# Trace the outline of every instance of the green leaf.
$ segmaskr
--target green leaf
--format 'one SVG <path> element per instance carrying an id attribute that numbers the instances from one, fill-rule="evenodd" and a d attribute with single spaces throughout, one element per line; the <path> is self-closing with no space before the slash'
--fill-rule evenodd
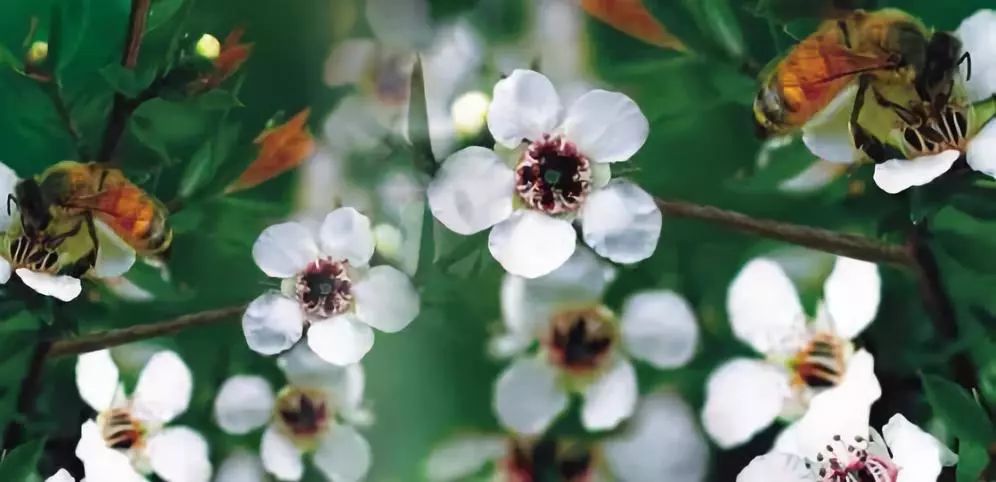
<path id="1" fill-rule="evenodd" d="M 38 480 L 36 469 L 45 441 L 43 438 L 20 445 L 9 452 L 0 464 L 0 480 L 14 482 L 25 482 Z"/>
<path id="2" fill-rule="evenodd" d="M 717 41 L 732 59 L 741 59 L 744 55 L 744 47 L 745 43 L 743 33 L 738 20 L 728 0 L 699 0 L 691 4 L 697 6 L 701 20 L 715 37 Z"/>
<path id="3" fill-rule="evenodd" d="M 216 166 L 212 155 L 213 149 L 213 140 L 208 140 L 196 151 L 187 165 L 181 180 L 178 195 L 181 198 L 186 199 L 190 197 L 200 188 L 208 183 L 216 170 Z"/>
<path id="4" fill-rule="evenodd" d="M 191 103 L 200 109 L 209 111 L 220 110 L 228 110 L 233 108 L 244 107 L 244 104 L 238 99 L 234 93 L 226 90 L 215 89 L 196 97 Z"/>
<path id="5" fill-rule="evenodd" d="M 993 425 L 982 408 L 965 389 L 954 383 L 938 376 L 932 375 L 922 375 L 921 377 L 928 400 L 936 415 L 944 422 L 955 436 L 964 441 L 987 446 L 996 439 L 993 429 Z"/>
<path id="6" fill-rule="evenodd" d="M 107 66 L 100 70 L 101 75 L 115 91 L 119 92 L 129 98 L 136 98 L 145 90 L 149 87 L 155 78 L 156 71 L 152 70 L 147 70 L 141 73 L 131 69 L 127 69 L 120 65 L 115 63 Z"/>
<path id="7" fill-rule="evenodd" d="M 414 166 L 418 171 L 423 172 L 431 176 L 435 174 L 437 166 L 432 150 L 431 145 L 425 87 L 422 64 L 420 57 L 415 63 L 411 79 L 411 91 L 408 115 L 408 137 L 412 145 L 412 155 Z"/>
<path id="8" fill-rule="evenodd" d="M 996 250 L 996 242 L 987 236 L 981 236 L 982 233 L 971 234 L 948 229 L 936 229 L 933 235 L 942 250 L 963 266 L 977 273 L 991 274 L 996 272 L 996 257 L 991 256 Z"/>
<path id="9" fill-rule="evenodd" d="M 50 28 L 49 47 L 49 62 L 53 62 L 55 78 L 60 80 L 64 71 L 71 63 L 80 50 L 85 33 L 89 25 L 90 15 L 90 5 L 89 0 L 65 0 L 55 3 L 53 9 L 52 24 Z"/>
<path id="10" fill-rule="evenodd" d="M 133 115 L 130 122 L 130 131 L 140 143 L 158 155 L 162 163 L 169 165 L 173 163 L 172 159 L 167 149 L 166 145 L 153 128 L 153 124 L 150 119 L 137 115 Z"/>
<path id="11" fill-rule="evenodd" d="M 961 445 L 958 456 L 958 463 L 956 469 L 956 478 L 957 482 L 978 482 L 983 472 L 990 462 L 989 454 L 986 446 L 967 441 L 961 443 Z"/>

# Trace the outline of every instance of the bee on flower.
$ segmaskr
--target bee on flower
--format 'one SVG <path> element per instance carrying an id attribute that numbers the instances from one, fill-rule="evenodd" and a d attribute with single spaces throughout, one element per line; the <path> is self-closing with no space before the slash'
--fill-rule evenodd
<path id="1" fill-rule="evenodd" d="M 456 233 L 469 235 L 491 228 L 488 244 L 491 254 L 509 273 L 528 278 L 536 278 L 559 268 L 576 250 L 575 222 L 580 225 L 584 242 L 598 254 L 619 263 L 635 263 L 653 255 L 660 233 L 662 217 L 652 197 L 632 182 L 612 178 L 610 164 L 629 160 L 642 147 L 649 133 L 649 122 L 633 100 L 622 94 L 595 89 L 580 97 L 565 112 L 553 84 L 544 75 L 528 70 L 516 70 L 495 85 L 486 123 L 498 144 L 495 150 L 468 146 L 445 159 L 426 193 L 434 218 Z"/>
<path id="2" fill-rule="evenodd" d="M 172 351 L 159 351 L 150 358 L 140 373 L 136 387 L 130 398 L 125 392 L 117 366 L 107 349 L 78 356 L 76 367 L 76 382 L 81 398 L 97 412 L 97 417 L 82 424 L 81 435 L 75 454 L 82 461 L 89 481 L 139 482 L 147 480 L 145 475 L 154 474 L 168 482 L 208 482 L 212 472 L 207 442 L 198 432 L 188 427 L 168 424 L 187 410 L 193 387 L 191 372 L 180 357 Z"/>
<path id="3" fill-rule="evenodd" d="M 243 435 L 264 427 L 258 457 L 244 453 L 223 468 L 230 479 L 244 481 L 253 479 L 236 477 L 230 473 L 259 473 L 253 468 L 260 466 L 281 481 L 299 481 L 304 473 L 303 455 L 310 454 L 314 464 L 331 482 L 351 482 L 363 479 L 370 467 L 371 451 L 368 442 L 353 426 L 369 424 L 370 415 L 363 407 L 364 374 L 360 364 L 343 367 L 330 364 L 319 358 L 305 346 L 299 345 L 278 359 L 278 363 L 287 378 L 288 384 L 275 393 L 265 378 L 253 375 L 236 375 L 225 381 L 218 392 L 214 405 L 215 419 L 224 432 L 231 434 Z"/>
<path id="4" fill-rule="evenodd" d="M 816 394 L 857 386 L 863 400 L 869 407 L 882 393 L 874 372 L 874 358 L 864 349 L 855 351 L 851 341 L 875 319 L 880 299 L 881 282 L 875 264 L 837 256 L 832 271 L 823 285 L 823 297 L 813 318 L 806 314 L 793 283 L 778 263 L 766 258 L 753 259 L 742 268 L 730 286 L 727 298 L 727 310 L 733 334 L 764 358 L 738 357 L 723 363 L 710 376 L 706 385 L 706 399 L 702 414 L 703 423 L 708 434 L 722 448 L 734 447 L 744 443 L 777 419 L 796 420 L 804 413 Z"/>
<path id="5" fill-rule="evenodd" d="M 507 273 L 501 289 L 503 320 L 507 333 L 493 340 L 492 351 L 497 356 L 514 359 L 501 374 L 495 385 L 494 406 L 499 422 L 513 432 L 524 435 L 542 434 L 568 406 L 571 393 L 582 397 L 581 422 L 588 431 L 611 430 L 632 415 L 639 398 L 636 371 L 631 359 L 639 359 L 658 369 L 671 369 L 683 366 L 694 356 L 698 340 L 698 328 L 694 313 L 685 299 L 670 290 L 654 290 L 637 293 L 627 299 L 619 315 L 604 305 L 600 298 L 615 275 L 614 269 L 588 250 L 580 249 L 563 266 L 546 276 L 530 280 Z"/>
<path id="6" fill-rule="evenodd" d="M 274 355 L 289 349 L 303 337 L 314 352 L 328 362 L 345 366 L 358 362 L 373 346 L 374 328 L 391 333 L 403 330 L 419 313 L 419 296 L 407 275 L 391 266 L 368 266 L 376 247 L 370 219 L 349 207 L 334 210 L 326 216 L 320 226 L 310 226 L 296 222 L 277 224 L 264 230 L 254 244 L 252 252 L 256 265 L 269 276 L 280 279 L 280 289 L 268 291 L 251 302 L 242 319 L 243 332 L 250 349 L 265 355 Z"/>
<path id="7" fill-rule="evenodd" d="M 558 480 L 569 482 L 616 480 L 631 482 L 652 482 L 667 481 L 700 482 L 707 472 L 708 446 L 696 424 L 694 412 L 677 394 L 662 390 L 644 398 L 630 423 L 618 433 L 597 441 L 583 441 L 562 437 L 545 436 L 534 438 L 482 434 L 457 436 L 443 443 L 432 452 L 425 466 L 426 477 L 433 482 L 452 482 L 478 480 L 473 476 L 485 473 L 492 474 L 491 480 L 498 482 L 518 482 L 538 480 L 544 475 L 555 474 Z"/>

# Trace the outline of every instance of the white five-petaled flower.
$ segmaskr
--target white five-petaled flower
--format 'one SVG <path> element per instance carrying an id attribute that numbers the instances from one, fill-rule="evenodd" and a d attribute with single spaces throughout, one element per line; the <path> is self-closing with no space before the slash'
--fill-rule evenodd
<path id="1" fill-rule="evenodd" d="M 364 373 L 360 365 L 338 366 L 327 363 L 302 344 L 277 359 L 290 384 L 275 393 L 265 378 L 251 375 L 237 375 L 226 380 L 215 399 L 214 412 L 217 423 L 226 433 L 242 435 L 265 426 L 260 446 L 260 457 L 265 470 L 284 482 L 300 480 L 304 471 L 302 455 L 309 452 L 315 465 L 331 482 L 353 482 L 363 479 L 371 465 L 371 449 L 365 439 L 353 426 L 367 423 L 370 416 L 363 408 Z M 241 460 L 232 462 L 226 473 L 257 473 L 252 456 L 244 456 Z"/>
<path id="2" fill-rule="evenodd" d="M 76 365 L 76 382 L 82 399 L 98 412 L 95 420 L 89 420 L 82 425 L 81 438 L 76 448 L 76 455 L 82 461 L 89 481 L 134 482 L 147 480 L 143 474 L 154 473 L 167 482 L 208 482 L 212 469 L 208 456 L 208 444 L 198 432 L 183 426 L 165 426 L 187 409 L 192 393 L 192 377 L 188 368 L 175 352 L 161 351 L 153 355 L 142 370 L 132 397 L 126 397 L 118 369 L 107 350 L 80 355 Z"/>
<path id="3" fill-rule="evenodd" d="M 20 213 L 16 204 L 12 202 L 8 207 L 0 208 L 0 259 L 0 284 L 5 284 L 13 272 L 29 287 L 40 294 L 57 298 L 62 301 L 69 301 L 76 298 L 82 291 L 80 278 L 60 273 L 62 250 L 58 246 L 48 247 L 24 234 Z M 94 220 L 98 243 L 96 260 L 89 274 L 99 278 L 111 278 L 119 276 L 128 271 L 135 262 L 135 251 L 100 220 Z M 16 172 L 0 162 L 0 195 L 5 202 L 14 191 L 19 179 Z M 67 237 L 65 243 L 90 243 L 86 226 L 81 224 L 78 233 Z M 43 233 L 50 237 L 66 235 L 76 229 L 72 226 L 66 226 L 66 233 Z"/>
<path id="4" fill-rule="evenodd" d="M 727 306 L 730 323 L 735 336 L 749 345 L 766 359 L 741 357 L 725 362 L 710 375 L 706 388 L 706 400 L 702 415 L 706 431 L 720 447 L 727 448 L 744 443 L 779 417 L 792 420 L 801 416 L 816 393 L 852 387 L 865 396 L 861 399 L 869 406 L 879 398 L 881 391 L 874 373 L 872 355 L 864 350 L 854 351 L 851 341 L 874 319 L 879 305 L 881 281 L 875 264 L 838 256 L 831 273 L 824 283 L 824 297 L 814 321 L 808 322 L 797 291 L 783 269 L 774 261 L 758 257 L 744 266 L 729 288 Z"/>
<path id="5" fill-rule="evenodd" d="M 846 482 L 857 481 L 880 482 L 936 482 L 944 466 L 955 465 L 958 457 L 939 441 L 899 414 L 894 415 L 884 427 L 881 434 L 868 426 L 867 419 L 860 420 L 860 415 L 867 417 L 867 409 L 845 403 L 841 406 L 814 407 L 811 411 L 814 421 L 823 429 L 809 432 L 807 437 L 797 434 L 799 438 L 791 443 L 780 442 L 771 453 L 757 457 L 737 475 L 737 482 Z M 855 407 L 859 416 L 844 411 Z M 844 420 L 837 420 L 838 415 L 844 415 Z"/>
<path id="6" fill-rule="evenodd" d="M 667 481 L 700 482 L 707 472 L 708 446 L 696 423 L 693 410 L 677 395 L 667 391 L 660 391 L 642 399 L 632 421 L 625 429 L 597 443 L 552 438 L 526 439 L 493 435 L 465 435 L 449 440 L 434 450 L 426 464 L 426 477 L 433 482 L 454 482 L 469 479 L 486 468 L 495 473 L 494 481 L 517 481 L 534 480 L 535 475 L 556 473 L 563 482 L 583 482 L 613 480 L 632 482 L 654 482 Z"/>
<path id="7" fill-rule="evenodd" d="M 400 271 L 390 266 L 367 267 L 376 246 L 369 219 L 352 208 L 339 208 L 328 214 L 319 228 L 310 228 L 302 223 L 291 222 L 275 225 L 264 230 L 253 246 L 253 257 L 260 269 L 271 277 L 282 279 L 281 290 L 268 292 L 253 300 L 242 318 L 243 330 L 249 347 L 258 353 L 272 355 L 287 350 L 306 334 L 308 346 L 321 358 L 338 365 L 349 365 L 360 361 L 373 345 L 374 337 L 372 328 L 391 333 L 404 329 L 419 313 L 419 297 L 408 277 Z"/>
<path id="8" fill-rule="evenodd" d="M 637 405 L 638 391 L 636 371 L 629 357 L 638 358 L 660 369 L 677 368 L 687 363 L 694 355 L 698 339 L 698 328 L 692 307 L 679 295 L 667 290 L 644 291 L 631 296 L 625 303 L 619 318 L 601 302 L 602 293 L 614 276 L 614 270 L 587 249 L 579 249 L 564 265 L 544 277 L 529 279 L 507 274 L 502 285 L 501 296 L 504 323 L 509 333 L 494 340 L 492 350 L 496 355 L 516 358 L 497 379 L 493 404 L 500 422 L 511 431 L 524 435 L 539 435 L 568 407 L 570 392 L 583 396 L 581 422 L 590 431 L 611 430 L 631 416 Z M 538 340 L 539 349 L 530 350 Z"/>
<path id="9" fill-rule="evenodd" d="M 626 161 L 638 151 L 648 137 L 649 123 L 634 101 L 625 95 L 596 89 L 578 98 L 565 112 L 552 83 L 544 75 L 528 70 L 517 70 L 496 84 L 487 118 L 488 126 L 502 153 L 480 147 L 468 147 L 447 158 L 426 191 L 433 216 L 455 233 L 467 235 L 491 228 L 488 245 L 493 256 L 509 273 L 529 278 L 546 275 L 564 263 L 575 250 L 577 235 L 572 224 L 579 220 L 584 242 L 602 256 L 620 263 L 635 263 L 653 255 L 660 233 L 662 217 L 652 197 L 633 183 L 619 179 L 611 181 L 610 163 Z"/>
<path id="10" fill-rule="evenodd" d="M 977 109 L 971 104 L 988 100 L 996 93 L 996 63 L 988 53 L 996 48 L 996 10 L 981 10 L 964 21 L 954 33 L 962 42 L 964 51 L 971 55 L 971 61 L 962 65 L 961 75 L 955 77 L 956 93 L 949 106 L 934 106 L 941 109 L 940 119 L 932 119 L 924 125 L 908 127 L 902 121 L 890 134 L 895 145 L 901 146 L 906 158 L 889 159 L 876 165 L 873 180 L 883 191 L 894 194 L 915 186 L 925 185 L 949 171 L 963 157 L 969 168 L 996 178 L 996 122 L 989 122 L 990 113 L 981 116 L 982 109 Z M 803 139 L 813 153 L 828 161 L 850 164 L 863 158 L 855 148 L 849 124 L 856 88 L 850 88 L 841 94 L 812 121 L 803 128 Z M 967 77 L 970 63 L 971 77 Z"/>

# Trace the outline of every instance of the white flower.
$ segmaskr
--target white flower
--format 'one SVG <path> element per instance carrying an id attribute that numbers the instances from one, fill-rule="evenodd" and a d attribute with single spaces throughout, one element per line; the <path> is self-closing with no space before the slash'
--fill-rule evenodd
<path id="1" fill-rule="evenodd" d="M 76 481 L 69 472 L 64 469 L 60 469 L 57 473 L 46 479 L 45 482 L 76 482 Z"/>
<path id="2" fill-rule="evenodd" d="M 266 380 L 259 376 L 239 375 L 229 378 L 222 386 L 215 400 L 214 411 L 216 421 L 225 433 L 241 435 L 264 427 L 260 448 L 260 457 L 265 470 L 284 482 L 300 480 L 304 473 L 303 455 L 309 453 L 315 466 L 332 482 L 353 482 L 363 479 L 370 467 L 371 449 L 365 439 L 353 426 L 367 422 L 370 416 L 362 407 L 364 384 L 363 370 L 359 364 L 342 367 L 326 363 L 301 344 L 280 357 L 278 362 L 290 383 L 275 394 Z M 245 455 L 226 470 L 237 474 L 256 473 L 252 456 Z M 231 475 L 225 482 L 253 480 Z"/>
<path id="3" fill-rule="evenodd" d="M 243 317 L 243 330 L 249 347 L 260 354 L 271 355 L 287 350 L 306 334 L 308 346 L 329 363 L 348 365 L 358 362 L 372 348 L 374 336 L 372 328 L 391 333 L 404 329 L 419 313 L 419 297 L 406 274 L 390 266 L 367 267 L 374 251 L 375 241 L 369 219 L 352 208 L 339 208 L 328 214 L 319 228 L 312 229 L 300 223 L 290 222 L 272 226 L 263 231 L 253 246 L 253 257 L 260 269 L 270 276 L 282 279 L 281 290 L 264 293 L 250 304 Z"/>
<path id="4" fill-rule="evenodd" d="M 853 380 L 867 396 L 868 406 L 880 396 L 880 388 L 874 375 L 872 355 L 863 350 L 854 353 L 851 342 L 875 317 L 880 299 L 880 277 L 874 264 L 838 256 L 831 273 L 824 283 L 824 297 L 815 320 L 809 324 L 793 283 L 776 262 L 763 258 L 754 259 L 743 268 L 728 289 L 727 309 L 733 334 L 766 358 L 762 359 L 742 357 L 725 362 L 710 375 L 706 388 L 706 401 L 702 415 L 706 431 L 720 447 L 729 448 L 744 443 L 779 417 L 793 419 L 802 415 L 814 395 L 823 391 L 835 391 L 848 380 Z"/>
<path id="5" fill-rule="evenodd" d="M 81 437 L 75 453 L 83 463 L 88 480 L 114 482 L 146 481 L 144 474 L 154 473 L 167 482 L 207 482 L 212 474 L 207 442 L 199 433 L 185 426 L 165 426 L 186 410 L 190 400 L 192 388 L 192 375 L 184 363 L 173 351 L 161 351 L 153 355 L 141 372 L 134 393 L 128 398 L 119 377 L 118 369 L 107 350 L 80 355 L 76 365 L 76 380 L 81 398 L 98 413 L 96 418 L 82 424 Z"/>
<path id="6" fill-rule="evenodd" d="M 523 435 L 537 435 L 543 432 L 567 406 L 570 392 L 583 397 L 581 423 L 590 431 L 613 429 L 632 414 L 637 404 L 638 392 L 636 373 L 630 357 L 638 358 L 660 369 L 677 368 L 687 363 L 694 355 L 698 338 L 698 329 L 693 311 L 686 301 L 676 293 L 664 290 L 642 292 L 632 296 L 625 302 L 620 319 L 599 300 L 615 271 L 587 250 L 578 250 L 565 264 L 547 276 L 531 280 L 509 274 L 504 280 L 501 294 L 504 322 L 509 333 L 495 340 L 492 349 L 497 356 L 517 356 L 498 378 L 495 389 L 494 404 L 499 421 L 510 430 Z M 534 352 L 529 349 L 537 340 L 541 347 Z"/>
<path id="7" fill-rule="evenodd" d="M 465 435 L 449 440 L 433 451 L 425 465 L 426 478 L 434 482 L 451 482 L 466 480 L 486 469 L 495 473 L 495 477 L 487 480 L 533 480 L 527 477 L 508 479 L 499 476 L 550 474 L 552 470 L 565 481 L 616 480 L 631 482 L 654 482 L 667 481 L 700 482 L 707 472 L 708 446 L 696 424 L 693 411 L 680 397 L 670 392 L 663 391 L 644 398 L 631 422 L 619 433 L 609 437 L 598 444 L 555 438 L 526 439 L 493 435 Z"/>
<path id="8" fill-rule="evenodd" d="M 636 185 L 621 179 L 611 180 L 610 163 L 626 161 L 638 151 L 648 137 L 649 123 L 633 100 L 622 94 L 595 89 L 577 99 L 565 112 L 553 85 L 544 75 L 528 70 L 517 70 L 496 84 L 487 119 L 489 128 L 502 151 L 512 149 L 505 159 L 500 153 L 480 147 L 468 147 L 447 158 L 426 192 L 433 215 L 450 230 L 466 236 L 492 227 L 488 241 L 491 253 L 509 273 L 529 278 L 545 275 L 563 264 L 575 250 L 577 236 L 572 223 L 579 222 L 585 243 L 601 255 L 619 263 L 634 263 L 652 256 L 659 237 L 662 217 L 652 197 Z"/>
<path id="9" fill-rule="evenodd" d="M 99 278 L 110 278 L 120 276 L 130 269 L 135 260 L 135 251 L 100 220 L 94 220 L 98 244 L 95 262 L 92 267 L 76 268 L 68 265 L 76 259 L 65 261 L 63 251 L 71 251 L 62 246 L 74 246 L 73 251 L 79 251 L 78 245 L 89 246 L 90 240 L 86 225 L 81 221 L 78 232 L 67 237 L 64 241 L 53 248 L 48 248 L 24 234 L 21 214 L 16 203 L 11 202 L 9 214 L 7 208 L 0 209 L 0 272 L 0 284 L 6 284 L 13 272 L 29 287 L 40 294 L 57 298 L 62 301 L 74 300 L 83 291 L 79 276 L 86 273 Z M 16 172 L 0 162 L 0 196 L 5 200 L 14 193 L 19 179 Z M 76 230 L 76 226 L 62 226 L 63 223 L 54 223 L 41 234 L 46 237 L 64 236 Z M 71 277 L 66 271 L 81 271 L 81 273 L 73 272 Z"/>
<path id="10" fill-rule="evenodd" d="M 958 457 L 935 438 L 910 422 L 901 414 L 894 415 L 884 427 L 882 435 L 867 425 L 867 418 L 862 423 L 846 411 L 847 404 L 831 412 L 815 408 L 811 410 L 831 432 L 800 437 L 800 441 L 809 441 L 787 450 L 776 447 L 776 451 L 756 458 L 738 474 L 737 482 L 815 482 L 858 481 L 881 482 L 936 482 L 944 466 L 955 465 Z M 847 420 L 839 425 L 834 423 L 835 416 L 845 414 Z M 864 416 L 868 411 L 859 410 Z"/>
<path id="11" fill-rule="evenodd" d="M 935 106 L 941 109 L 940 115 L 930 113 L 930 118 L 923 126 L 911 126 L 898 115 L 888 121 L 898 126 L 889 133 L 889 144 L 900 150 L 905 157 L 887 159 L 875 165 L 873 180 L 885 192 L 895 194 L 912 187 L 928 184 L 961 163 L 962 158 L 969 168 L 992 177 L 996 177 L 996 124 L 981 116 L 984 109 L 977 109 L 971 103 L 987 101 L 996 93 L 996 63 L 989 54 L 996 46 L 996 13 L 992 10 L 981 10 L 961 23 L 955 34 L 962 42 L 963 50 L 971 55 L 971 77 L 969 78 L 969 62 L 962 63 L 960 75 L 955 78 L 955 93 L 947 106 Z M 855 149 L 849 121 L 857 89 L 853 86 L 843 92 L 815 118 L 803 128 L 803 140 L 813 153 L 828 161 L 843 163 L 857 162 L 864 156 Z M 872 109 L 872 101 L 868 101 L 867 109 Z"/>

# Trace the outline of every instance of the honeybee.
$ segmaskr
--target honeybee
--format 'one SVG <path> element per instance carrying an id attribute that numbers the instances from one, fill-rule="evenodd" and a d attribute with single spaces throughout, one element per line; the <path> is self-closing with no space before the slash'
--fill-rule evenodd
<path id="1" fill-rule="evenodd" d="M 799 43 L 768 72 L 754 101 L 754 114 L 758 133 L 763 136 L 784 134 L 802 126 L 830 103 L 838 94 L 860 77 L 878 82 L 915 84 L 928 64 L 928 56 L 931 33 L 919 20 L 897 9 L 884 9 L 873 12 L 856 10 L 841 18 L 824 21 L 817 30 Z"/>
<path id="2" fill-rule="evenodd" d="M 38 176 L 20 181 L 15 187 L 15 191 L 8 199 L 8 212 L 12 203 L 19 205 L 23 237 L 45 249 L 54 250 L 63 241 L 85 227 L 95 252 L 98 246 L 94 219 L 100 220 L 140 255 L 152 255 L 163 253 L 170 245 L 173 234 L 168 222 L 168 211 L 164 204 L 127 179 L 120 170 L 91 163 L 64 161 L 50 167 Z M 53 233 L 51 225 L 73 225 L 64 234 Z"/>

